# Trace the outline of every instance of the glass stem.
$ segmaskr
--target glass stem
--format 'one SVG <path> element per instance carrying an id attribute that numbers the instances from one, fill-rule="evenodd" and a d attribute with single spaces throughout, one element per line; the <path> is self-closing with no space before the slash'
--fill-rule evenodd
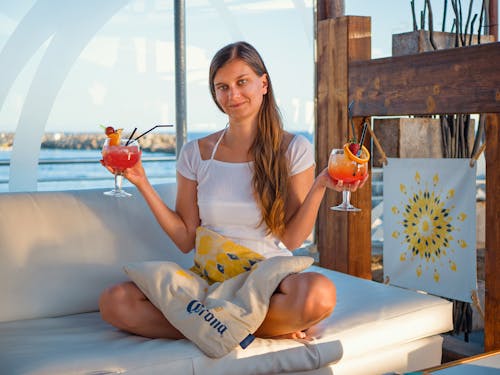
<path id="1" fill-rule="evenodd" d="M 122 183 L 122 174 L 120 173 L 115 173 L 115 190 L 117 191 L 121 191 Z"/>
<path id="2" fill-rule="evenodd" d="M 350 190 L 344 190 L 342 191 L 343 199 L 343 205 L 346 207 L 350 206 L 350 202 L 351 192 Z"/>

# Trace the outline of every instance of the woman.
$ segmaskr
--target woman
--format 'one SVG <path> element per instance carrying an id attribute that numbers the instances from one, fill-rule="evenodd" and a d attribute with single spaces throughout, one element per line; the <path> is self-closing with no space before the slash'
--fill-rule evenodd
<path id="1" fill-rule="evenodd" d="M 267 70 L 258 52 L 248 43 L 238 42 L 224 47 L 215 54 L 210 66 L 209 83 L 212 96 L 218 108 L 228 116 L 228 124 L 226 128 L 199 140 L 190 142 L 183 147 L 177 165 L 177 194 L 175 210 L 167 207 L 150 184 L 141 163 L 125 171 L 124 176 L 135 185 L 144 197 L 159 223 L 181 251 L 187 253 L 195 247 L 196 231 L 199 226 L 216 232 L 266 258 L 279 255 L 291 255 L 290 251 L 299 247 L 312 231 L 320 204 L 327 187 L 341 191 L 341 182 L 332 181 L 325 168 L 314 180 L 314 157 L 311 144 L 302 136 L 296 136 L 284 131 Z M 283 280 L 271 299 L 267 316 L 255 334 L 259 337 L 290 338 L 306 338 L 308 329 L 332 313 L 336 300 L 335 288 L 329 279 L 317 273 L 306 272 L 290 275 Z M 121 329 L 140 335 L 153 338 L 179 338 L 183 337 L 151 303 L 134 283 L 129 282 L 108 288 L 100 297 L 100 308 L 103 319 Z"/>

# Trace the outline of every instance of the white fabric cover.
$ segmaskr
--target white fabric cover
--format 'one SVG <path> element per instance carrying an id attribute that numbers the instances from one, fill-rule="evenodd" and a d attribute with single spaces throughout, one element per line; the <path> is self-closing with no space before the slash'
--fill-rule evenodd
<path id="1" fill-rule="evenodd" d="M 314 261 L 311 257 L 294 257 L 286 256 L 266 259 L 254 265 L 251 271 L 244 272 L 221 283 L 215 283 L 209 286 L 207 282 L 199 276 L 183 269 L 173 262 L 144 262 L 127 265 L 124 270 L 148 298 L 163 314 L 171 324 L 197 345 L 204 353 L 213 358 L 218 358 L 227 354 L 246 339 L 252 340 L 252 335 L 262 323 L 267 313 L 270 298 L 283 278 L 292 273 L 297 273 L 309 267 Z"/>

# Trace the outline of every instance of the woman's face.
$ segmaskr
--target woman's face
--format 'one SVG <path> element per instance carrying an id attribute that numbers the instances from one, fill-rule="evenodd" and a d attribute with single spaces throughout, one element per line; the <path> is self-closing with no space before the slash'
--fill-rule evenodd
<path id="1" fill-rule="evenodd" d="M 215 90 L 217 102 L 228 116 L 235 121 L 252 120 L 257 116 L 263 101 L 263 96 L 267 93 L 268 83 L 266 74 L 259 76 L 241 59 L 233 59 L 221 67 L 215 75 L 213 83 Z"/>

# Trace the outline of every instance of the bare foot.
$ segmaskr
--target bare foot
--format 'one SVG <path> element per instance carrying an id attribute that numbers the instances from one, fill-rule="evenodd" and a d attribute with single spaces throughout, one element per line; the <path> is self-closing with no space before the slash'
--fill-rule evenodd
<path id="1" fill-rule="evenodd" d="M 275 336 L 272 337 L 272 339 L 285 339 L 304 340 L 311 341 L 313 337 L 307 336 L 306 332 L 302 331 L 295 331 L 297 332 L 293 332 L 286 334 Z"/>

